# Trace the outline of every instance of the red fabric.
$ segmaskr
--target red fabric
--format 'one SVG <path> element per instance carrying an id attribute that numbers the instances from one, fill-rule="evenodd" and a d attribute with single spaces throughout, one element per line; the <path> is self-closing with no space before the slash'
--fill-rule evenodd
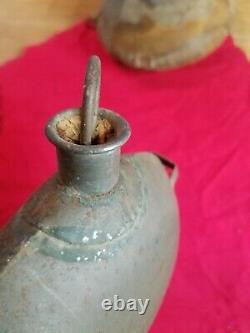
<path id="1" fill-rule="evenodd" d="M 48 118 L 60 110 L 80 104 L 82 82 L 87 59 L 93 53 L 100 55 L 103 66 L 101 106 L 113 109 L 126 117 L 132 126 L 132 136 L 124 150 L 131 152 L 147 150 L 160 152 L 177 162 L 180 168 L 180 175 L 177 190 L 181 214 L 181 237 L 179 255 L 173 279 L 160 311 L 151 329 L 150 333 L 223 333 L 250 332 L 250 163 L 249 64 L 244 55 L 228 39 L 222 47 L 206 59 L 194 65 L 176 70 L 160 72 L 137 71 L 123 66 L 110 57 L 103 49 L 98 40 L 94 29 L 87 25 L 80 24 L 41 45 L 31 48 L 20 58 L 0 67 L 0 143 L 0 218 L 2 225 L 25 200 L 56 168 L 54 149 L 48 142 L 43 134 L 43 129 Z"/>

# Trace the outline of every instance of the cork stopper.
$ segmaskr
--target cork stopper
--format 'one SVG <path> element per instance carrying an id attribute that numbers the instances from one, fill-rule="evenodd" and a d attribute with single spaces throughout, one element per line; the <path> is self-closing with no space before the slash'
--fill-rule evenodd
<path id="1" fill-rule="evenodd" d="M 62 119 L 57 125 L 57 129 L 58 133 L 65 141 L 77 144 L 81 144 L 80 139 L 80 134 L 82 126 L 81 125 L 81 115 L 77 114 L 67 118 Z M 114 134 L 114 129 L 108 119 L 102 118 L 98 116 L 95 130 L 92 134 L 91 140 L 91 144 L 103 144 L 107 142 Z"/>

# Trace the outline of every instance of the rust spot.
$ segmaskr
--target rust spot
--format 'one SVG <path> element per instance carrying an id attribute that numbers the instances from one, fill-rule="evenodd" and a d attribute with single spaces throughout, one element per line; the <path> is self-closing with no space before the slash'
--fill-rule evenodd
<path id="1" fill-rule="evenodd" d="M 61 205 L 61 201 L 58 193 L 56 192 L 50 192 L 52 193 L 47 193 L 44 197 L 39 200 L 35 200 L 35 204 L 31 204 L 30 210 L 29 208 L 27 211 L 29 215 L 29 220 L 32 221 L 40 221 L 47 217 L 54 215 L 59 209 Z"/>

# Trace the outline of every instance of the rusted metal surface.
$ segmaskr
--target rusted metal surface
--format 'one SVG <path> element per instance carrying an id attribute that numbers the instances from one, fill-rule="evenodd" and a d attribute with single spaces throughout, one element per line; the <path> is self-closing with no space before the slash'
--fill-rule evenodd
<path id="1" fill-rule="evenodd" d="M 130 156 L 123 156 L 121 160 L 120 175 L 117 185 L 106 194 L 86 194 L 63 184 L 57 174 L 34 195 L 10 223 L 9 227 L 1 232 L 2 239 L 7 239 L 3 246 L 5 250 L 1 252 L 0 295 L 0 331 L 10 333 L 14 332 L 25 333 L 41 332 L 51 333 L 56 331 L 78 333 L 86 332 L 91 333 L 101 332 L 106 333 L 114 332 L 125 333 L 130 332 L 132 327 L 139 333 L 146 332 L 158 308 L 171 275 L 175 259 L 178 241 L 178 218 L 176 202 L 170 182 L 163 167 L 158 159 L 151 154 L 144 153 Z M 121 315 L 113 312 L 104 312 L 101 307 L 102 298 L 111 297 L 115 294 L 121 295 L 127 299 L 132 297 L 151 298 L 151 303 L 148 310 L 144 316 L 137 316 L 127 311 Z M 157 288 L 149 288 L 153 281 Z M 7 240 L 9 234 L 14 241 Z M 47 209 L 44 205 L 50 201 Z"/>
<path id="2" fill-rule="evenodd" d="M 81 111 L 81 119 L 82 121 L 80 137 L 80 143 L 87 145 L 91 144 L 92 139 L 96 126 L 97 118 L 99 107 L 100 90 L 101 74 L 101 64 L 100 59 L 96 56 L 92 56 L 89 61 L 85 78 L 84 89 L 84 96 Z"/>
<path id="3" fill-rule="evenodd" d="M 11 260 L 13 258 L 16 256 L 22 247 L 37 231 L 37 229 L 30 225 L 22 223 L 22 211 L 20 211 L 17 218 L 12 221 L 0 231 L 0 280 L 1 278 L 1 273 L 6 267 Z M 0 333 L 1 331 L 1 322 L 0 324 Z"/>

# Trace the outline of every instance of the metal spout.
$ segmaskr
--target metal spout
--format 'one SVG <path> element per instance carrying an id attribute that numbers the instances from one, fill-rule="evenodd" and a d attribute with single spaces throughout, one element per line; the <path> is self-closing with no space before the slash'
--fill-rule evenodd
<path id="1" fill-rule="evenodd" d="M 126 120 L 114 112 L 98 107 L 100 88 L 100 60 L 97 56 L 92 56 L 88 64 L 85 82 L 84 101 L 82 107 L 78 109 L 69 109 L 54 116 L 48 123 L 46 130 L 47 138 L 56 146 L 58 162 L 58 172 L 60 181 L 67 186 L 72 187 L 80 192 L 91 194 L 107 193 L 116 185 L 119 180 L 120 170 L 120 153 L 121 147 L 128 139 L 130 135 L 130 127 Z M 70 119 L 79 115 L 81 119 L 81 140 L 80 144 L 67 141 L 58 133 L 57 126 L 62 120 Z M 110 124 L 113 130 L 113 134 L 104 143 L 94 144 L 91 141 L 96 125 L 96 120 L 97 116 L 101 119 L 106 119 Z"/>

